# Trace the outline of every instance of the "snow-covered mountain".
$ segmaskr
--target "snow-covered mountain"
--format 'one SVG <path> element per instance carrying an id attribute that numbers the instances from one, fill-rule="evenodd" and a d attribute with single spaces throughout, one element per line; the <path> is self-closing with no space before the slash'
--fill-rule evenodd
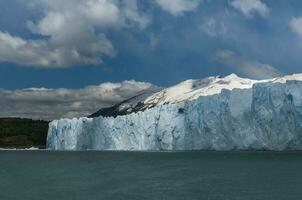
<path id="1" fill-rule="evenodd" d="M 195 80 L 188 80 L 172 87 L 161 90 L 150 90 L 110 108 L 102 109 L 88 118 L 58 120 L 50 123 L 47 143 L 48 149 L 71 150 L 89 149 L 110 150 L 203 150 L 260 149 L 282 150 L 287 149 L 302 149 L 302 74 L 297 74 L 266 80 L 253 80 L 241 78 L 234 74 L 224 77 L 212 77 Z"/>
<path id="2" fill-rule="evenodd" d="M 220 93 L 222 89 L 226 89 L 231 90 L 235 88 L 242 89 L 251 88 L 254 83 L 263 82 L 254 80 L 240 78 L 236 74 L 232 74 L 228 76 L 223 78 L 218 76 L 214 77 L 210 77 L 202 79 L 192 80 L 188 80 L 180 83 L 172 87 L 167 88 L 163 89 L 157 87 L 149 89 L 134 97 L 124 101 L 112 107 L 100 109 L 99 111 L 88 117 L 97 117 L 102 116 L 107 117 L 111 116 L 115 117 L 119 115 L 126 115 L 135 112 L 142 111 L 161 105 L 178 103 L 184 101 L 191 101 L 196 99 L 202 96 L 207 96 L 216 94 Z"/>

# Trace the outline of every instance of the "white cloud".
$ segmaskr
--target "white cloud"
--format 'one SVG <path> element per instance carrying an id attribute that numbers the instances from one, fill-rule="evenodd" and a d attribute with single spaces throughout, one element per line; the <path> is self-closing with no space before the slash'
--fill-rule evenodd
<path id="1" fill-rule="evenodd" d="M 200 28 L 201 30 L 207 34 L 212 37 L 216 37 L 218 36 L 225 35 L 227 32 L 228 31 L 226 25 L 224 23 L 213 18 L 210 18 L 202 24 Z"/>
<path id="2" fill-rule="evenodd" d="M 28 21 L 27 25 L 30 31 L 41 36 L 42 39 L 30 40 L 15 36 L 8 33 L 0 32 L 0 61 L 15 63 L 21 65 L 27 65 L 39 67 L 64 67 L 89 64 L 90 65 L 97 65 L 102 64 L 102 57 L 107 56 L 114 57 L 117 52 L 105 33 L 105 29 L 117 29 L 131 27 L 135 26 L 141 29 L 145 28 L 149 22 L 149 17 L 143 13 L 138 11 L 136 0 L 43 0 L 34 0 L 30 2 L 31 9 L 40 9 L 44 14 L 42 18 L 36 21 Z"/>
<path id="3" fill-rule="evenodd" d="M 125 18 L 130 20 L 142 29 L 146 28 L 149 23 L 150 23 L 150 17 L 140 12 L 139 11 L 136 0 L 121 0 L 123 8 L 124 8 L 123 13 L 123 14 Z"/>
<path id="4" fill-rule="evenodd" d="M 130 81 L 125 81 L 120 83 L 104 83 L 97 86 L 90 86 L 80 89 L 63 89 L 65 88 L 57 89 L 33 88 L 12 91 L 0 89 L 0 117 L 19 117 L 50 120 L 65 117 L 71 118 L 90 115 L 101 108 L 111 106 L 122 101 L 138 94 L 145 90 L 156 87 L 149 83 Z"/>
<path id="5" fill-rule="evenodd" d="M 231 2 L 231 6 L 243 13 L 244 15 L 248 17 L 252 17 L 254 15 L 252 14 L 257 14 L 261 16 L 261 17 L 265 17 L 268 15 L 269 11 L 269 9 L 267 5 L 260 0 L 234 0 Z"/>
<path id="6" fill-rule="evenodd" d="M 160 7 L 164 10 L 169 12 L 170 13 L 175 16 L 180 15 L 181 15 L 185 12 L 191 11 L 196 9 L 199 5 L 201 2 L 201 0 L 155 0 Z"/>
<path id="7" fill-rule="evenodd" d="M 62 44 L 55 45 L 49 40 L 26 40 L 19 37 L 8 34 L 0 31 L 0 62 L 10 62 L 21 65 L 26 66 L 49 67 L 66 67 L 74 65 L 92 64 L 95 65 L 102 63 L 101 55 L 105 55 L 111 57 L 115 55 L 115 51 L 112 43 L 108 40 L 104 34 L 100 34 L 92 37 L 85 40 L 87 43 L 82 46 L 76 44 L 79 43 L 84 42 L 84 41 L 74 41 L 74 47 L 66 44 L 67 40 Z"/>
<path id="8" fill-rule="evenodd" d="M 238 73 L 239 73 L 245 76 L 256 79 L 265 79 L 280 76 L 283 74 L 279 70 L 268 64 L 264 64 L 257 61 L 252 61 L 244 59 L 240 57 L 233 52 L 229 50 L 221 50 L 217 52 L 216 52 L 215 56 L 218 61 L 225 64 L 230 67 Z"/>
<path id="9" fill-rule="evenodd" d="M 293 32 L 299 36 L 302 36 L 302 17 L 294 17 L 290 20 L 289 25 L 290 27 Z"/>

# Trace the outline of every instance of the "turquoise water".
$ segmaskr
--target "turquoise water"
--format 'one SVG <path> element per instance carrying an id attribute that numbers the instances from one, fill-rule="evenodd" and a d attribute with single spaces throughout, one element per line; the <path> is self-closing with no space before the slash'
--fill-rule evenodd
<path id="1" fill-rule="evenodd" d="M 59 152 L 37 151 L 0 151 L 0 200 L 67 200 L 122 199 L 137 200 L 150 199 L 185 199 L 250 200 L 281 200 L 302 199 L 302 152 L 167 152 L 158 153 L 154 152 Z"/>

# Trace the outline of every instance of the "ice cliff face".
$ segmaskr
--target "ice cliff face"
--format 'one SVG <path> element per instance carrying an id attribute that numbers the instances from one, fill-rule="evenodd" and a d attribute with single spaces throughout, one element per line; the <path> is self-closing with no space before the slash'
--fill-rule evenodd
<path id="1" fill-rule="evenodd" d="M 235 74 L 223 78 L 214 77 L 198 80 L 189 80 L 167 89 L 147 95 L 135 101 L 125 102 L 114 108 L 129 112 L 113 117 L 94 116 L 94 118 L 66 119 L 50 122 L 47 144 L 48 149 L 65 150 L 82 150 L 86 149 L 105 150 L 231 150 L 235 149 L 248 150 L 254 149 L 258 150 L 267 149 L 271 150 L 302 149 L 302 73 L 269 80 L 259 81 L 239 78 Z"/>

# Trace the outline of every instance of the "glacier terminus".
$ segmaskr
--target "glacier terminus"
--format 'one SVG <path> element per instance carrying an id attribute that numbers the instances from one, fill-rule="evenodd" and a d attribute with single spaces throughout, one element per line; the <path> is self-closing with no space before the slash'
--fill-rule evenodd
<path id="1" fill-rule="evenodd" d="M 234 74 L 224 77 L 211 77 L 195 80 L 188 80 L 171 87 L 163 89 L 154 88 L 110 108 L 102 109 L 89 117 L 55 120 L 50 123 L 47 140 L 47 148 L 54 150 L 120 150 L 143 151 L 188 150 L 302 150 L 302 74 L 294 74 L 267 80 L 254 80 L 241 78 Z"/>

